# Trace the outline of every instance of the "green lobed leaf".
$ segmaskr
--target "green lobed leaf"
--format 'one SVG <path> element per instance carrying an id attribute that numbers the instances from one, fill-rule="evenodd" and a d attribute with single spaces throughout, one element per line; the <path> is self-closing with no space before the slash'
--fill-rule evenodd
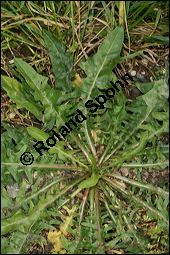
<path id="1" fill-rule="evenodd" d="M 1 230 L 3 235 L 7 233 L 12 230 L 16 230 L 15 229 L 25 232 L 29 231 L 28 230 L 28 229 L 32 223 L 36 222 L 40 216 L 40 211 L 37 209 L 39 208 L 42 201 L 40 202 L 39 200 L 39 204 L 30 212 L 30 215 L 25 215 L 20 208 L 12 217 L 11 217 L 7 219 L 3 219 L 2 221 L 2 225 Z"/>
<path id="2" fill-rule="evenodd" d="M 82 79 L 83 83 L 81 86 L 75 89 L 75 94 L 76 92 L 78 96 L 85 98 L 85 101 L 89 100 L 92 96 L 93 98 L 95 93 L 96 96 L 97 89 L 96 91 L 97 88 L 104 89 L 111 87 L 110 81 L 114 80 L 114 82 L 116 81 L 116 77 L 112 70 L 114 66 L 114 61 L 119 58 L 121 50 L 123 43 L 124 35 L 124 31 L 122 27 L 116 27 L 106 38 L 101 44 L 98 49 L 97 53 L 93 56 L 88 58 L 85 62 L 80 62 L 79 66 L 83 69 L 87 76 L 87 78 Z M 114 59 L 113 61 L 112 63 L 112 59 Z M 94 93 L 91 92 L 93 92 L 94 89 Z"/>
<path id="3" fill-rule="evenodd" d="M 47 82 L 48 78 L 38 74 L 31 66 L 22 60 L 20 59 L 15 58 L 14 61 L 18 69 L 22 75 L 25 79 L 28 85 L 33 91 L 33 97 L 34 97 L 36 101 L 40 101 L 43 106 L 45 119 L 44 122 L 45 122 L 45 126 L 44 128 L 52 129 L 57 117 L 60 119 L 62 119 L 59 113 L 58 114 L 59 105 L 57 108 L 56 103 L 57 97 L 61 95 L 55 90 L 51 88 Z"/>

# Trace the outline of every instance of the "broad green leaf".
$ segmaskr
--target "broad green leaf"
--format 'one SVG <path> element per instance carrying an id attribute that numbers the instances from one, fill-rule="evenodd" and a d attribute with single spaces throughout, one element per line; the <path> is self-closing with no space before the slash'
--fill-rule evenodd
<path id="1" fill-rule="evenodd" d="M 15 104 L 16 102 L 17 107 L 26 108 L 35 115 L 35 116 L 38 120 L 42 120 L 42 112 L 43 108 L 33 97 L 31 93 L 31 90 L 30 92 L 24 83 L 22 83 L 22 84 L 15 79 L 10 77 L 4 76 L 1 77 L 2 85 L 3 89 L 5 89 L 6 90 L 8 95 Z"/>
<path id="2" fill-rule="evenodd" d="M 47 146 L 46 141 L 50 136 L 48 134 L 41 130 L 35 127 L 27 127 L 27 132 L 35 139 L 39 141 L 43 141 L 45 145 L 46 146 Z"/>
<path id="3" fill-rule="evenodd" d="M 169 91 L 168 86 L 165 80 L 166 79 L 160 79 L 162 80 L 154 81 L 153 84 L 153 88 L 150 90 L 145 94 L 139 97 L 141 98 L 141 99 L 145 101 L 148 106 L 151 107 L 153 106 L 155 101 L 156 101 L 162 97 L 165 97 L 163 98 L 167 99 L 169 95 Z"/>
<path id="4" fill-rule="evenodd" d="M 73 67 L 73 59 L 72 55 L 68 52 L 66 52 L 64 45 L 60 43 L 60 42 L 56 36 L 52 32 L 48 31 L 43 31 L 44 39 L 46 47 L 47 50 L 51 59 L 52 64 L 52 68 L 55 76 L 55 87 L 56 89 L 60 89 L 63 91 L 71 91 L 72 87 L 71 86 L 72 84 L 71 79 L 73 76 L 75 72 L 74 73 L 72 69 Z"/>
<path id="5" fill-rule="evenodd" d="M 93 172 L 90 178 L 87 179 L 81 182 L 78 187 L 82 189 L 85 188 L 87 188 L 95 186 L 98 182 L 101 177 L 102 176 Z"/>

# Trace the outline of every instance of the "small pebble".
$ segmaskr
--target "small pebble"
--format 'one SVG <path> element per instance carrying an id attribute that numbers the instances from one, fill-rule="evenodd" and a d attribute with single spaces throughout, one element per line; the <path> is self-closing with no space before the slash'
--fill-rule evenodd
<path id="1" fill-rule="evenodd" d="M 144 59 L 143 57 L 142 62 L 145 66 L 148 66 L 148 62 L 149 62 L 145 57 Z"/>
<path id="2" fill-rule="evenodd" d="M 134 70 L 133 70 L 129 73 L 131 73 L 131 76 L 135 76 L 136 75 L 136 71 Z"/>
<path id="3" fill-rule="evenodd" d="M 31 188 L 31 184 L 26 184 L 26 189 L 29 190 L 27 189 Z"/>
<path id="4" fill-rule="evenodd" d="M 15 184 L 7 185 L 6 188 L 8 193 L 11 198 L 16 198 L 17 194 L 19 190 L 19 187 L 17 183 L 13 183 Z"/>
<path id="5" fill-rule="evenodd" d="M 9 115 L 9 118 L 12 119 L 15 117 L 16 113 L 15 112 L 11 112 Z"/>
<path id="6" fill-rule="evenodd" d="M 128 176 L 129 173 L 128 168 L 123 167 L 122 166 L 121 171 L 124 176 Z"/>

